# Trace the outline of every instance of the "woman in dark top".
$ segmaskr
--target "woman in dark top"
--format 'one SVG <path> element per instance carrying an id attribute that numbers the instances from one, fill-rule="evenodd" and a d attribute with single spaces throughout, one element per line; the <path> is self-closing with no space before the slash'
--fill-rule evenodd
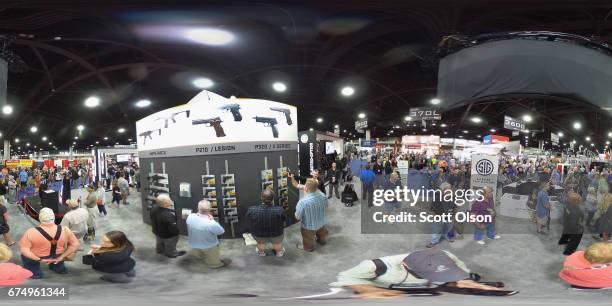
<path id="1" fill-rule="evenodd" d="M 71 178 L 69 173 L 67 173 L 64 175 L 63 182 L 62 201 L 63 204 L 65 204 L 68 199 L 71 199 Z"/>
<path id="2" fill-rule="evenodd" d="M 102 273 L 101 279 L 113 283 L 129 283 L 135 275 L 134 267 L 136 262 L 130 257 L 134 250 L 133 244 L 129 241 L 124 233 L 120 231 L 110 231 L 103 236 L 100 245 L 92 245 L 92 249 L 83 258 L 83 264 L 90 265 L 96 271 Z"/>

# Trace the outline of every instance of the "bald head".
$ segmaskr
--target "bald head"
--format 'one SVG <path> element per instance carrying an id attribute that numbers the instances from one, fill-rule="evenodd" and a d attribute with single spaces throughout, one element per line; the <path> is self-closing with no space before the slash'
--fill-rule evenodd
<path id="1" fill-rule="evenodd" d="M 168 208 L 172 206 L 173 204 L 173 202 L 168 194 L 159 194 L 156 199 L 156 203 L 159 207 Z"/>
<path id="2" fill-rule="evenodd" d="M 209 201 L 205 200 L 201 200 L 198 204 L 198 212 L 201 214 L 207 214 L 210 212 L 211 208 L 211 204 Z"/>
<path id="3" fill-rule="evenodd" d="M 261 194 L 261 199 L 262 203 L 266 204 L 270 204 L 273 203 L 275 194 L 274 193 L 272 190 L 266 188 L 266 189 L 263 190 Z"/>

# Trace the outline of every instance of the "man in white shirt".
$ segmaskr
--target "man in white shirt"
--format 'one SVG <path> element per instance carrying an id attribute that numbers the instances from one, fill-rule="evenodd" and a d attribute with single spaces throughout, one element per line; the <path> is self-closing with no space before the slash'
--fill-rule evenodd
<path id="1" fill-rule="evenodd" d="M 220 259 L 220 252 L 218 236 L 224 234 L 225 230 L 214 218 L 210 212 L 211 208 L 211 202 L 203 200 L 198 203 L 198 213 L 188 215 L 186 222 L 188 231 L 188 241 L 190 246 L 194 251 L 198 257 L 203 258 L 207 267 L 214 269 L 225 267 L 231 263 L 231 259 Z"/>

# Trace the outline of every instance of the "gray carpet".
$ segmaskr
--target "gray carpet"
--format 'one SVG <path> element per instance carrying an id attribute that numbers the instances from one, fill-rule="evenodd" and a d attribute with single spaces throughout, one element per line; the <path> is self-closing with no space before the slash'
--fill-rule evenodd
<path id="1" fill-rule="evenodd" d="M 57 275 L 47 270 L 45 279 L 29 281 L 30 285 L 60 285 L 69 287 L 71 296 L 69 302 L 30 302 L 34 304 L 93 304 L 118 302 L 121 306 L 130 303 L 196 303 L 234 305 L 249 303 L 258 304 L 326 305 L 370 302 L 361 300 L 289 301 L 283 298 L 325 293 L 329 290 L 327 284 L 333 281 L 337 272 L 349 268 L 362 260 L 403 253 L 425 247 L 429 234 L 361 235 L 360 206 L 347 208 L 337 200 L 331 201 L 328 209 L 329 244 L 311 253 L 304 253 L 294 247 L 300 240 L 298 225 L 287 228 L 285 244 L 287 251 L 284 258 L 254 256 L 254 247 L 246 247 L 242 239 L 222 241 L 222 255 L 234 261 L 228 269 L 210 270 L 189 254 L 177 259 L 168 259 L 154 252 L 154 238 L 149 227 L 142 222 L 139 195 L 132 191 L 129 206 L 112 209 L 108 218 L 100 221 L 100 233 L 110 230 L 123 230 L 136 246 L 137 276 L 132 284 L 111 284 L 101 281 L 98 274 L 78 261 L 68 263 L 69 275 Z M 564 258 L 560 247 L 556 245 L 557 235 L 544 236 L 508 234 L 484 246 L 477 245 L 469 236 L 452 244 L 443 241 L 439 247 L 450 251 L 462 258 L 472 270 L 483 275 L 485 280 L 505 281 L 509 288 L 522 291 L 517 296 L 503 298 L 473 297 L 448 294 L 440 297 L 424 297 L 394 300 L 377 300 L 376 304 L 400 304 L 411 303 L 435 305 L 541 305 L 563 304 L 584 305 L 610 305 L 612 291 L 576 291 L 570 289 L 556 277 Z M 13 218 L 11 222 L 13 236 L 18 237 L 35 223 L 12 204 L 9 210 Z M 512 226 L 529 226 L 520 222 L 506 222 L 500 225 L 500 233 L 512 232 Z M 235 293 L 259 295 L 252 298 L 229 298 L 221 296 Z M 189 250 L 183 237 L 178 249 Z M 590 236 L 585 236 L 581 248 L 593 240 Z M 18 248 L 14 246 L 16 263 L 18 260 Z M 0 297 L 0 303 L 16 304 L 14 301 L 3 301 Z"/>

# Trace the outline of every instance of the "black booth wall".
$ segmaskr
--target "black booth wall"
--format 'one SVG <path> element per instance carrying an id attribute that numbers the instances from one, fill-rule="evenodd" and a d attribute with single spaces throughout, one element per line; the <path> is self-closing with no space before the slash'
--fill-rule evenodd
<path id="1" fill-rule="evenodd" d="M 206 174 L 206 164 L 208 160 L 210 176 L 214 174 L 217 182 L 217 196 L 219 208 L 219 221 L 224 227 L 226 231 L 222 238 L 231 238 L 231 226 L 223 221 L 223 217 L 221 183 L 221 175 L 226 173 L 224 161 L 228 161 L 228 173 L 235 175 L 236 198 L 238 205 L 238 224 L 235 228 L 236 237 L 241 237 L 242 232 L 248 232 L 248 226 L 244 221 L 246 212 L 249 206 L 260 204 L 261 182 L 261 170 L 265 170 L 264 158 L 267 157 L 268 168 L 273 170 L 274 180 L 275 204 L 278 204 L 278 183 L 277 170 L 280 166 L 280 157 L 283 157 L 283 166 L 294 172 L 298 164 L 298 155 L 296 151 L 279 151 L 275 152 L 240 153 L 236 154 L 157 158 L 140 158 L 141 171 L 143 214 L 144 223 L 150 224 L 147 196 L 147 190 L 149 183 L 147 178 L 151 170 L 151 163 L 153 163 L 155 173 L 162 173 L 162 163 L 165 163 L 165 171 L 168 175 L 170 194 L 175 203 L 175 207 L 179 221 L 179 227 L 183 235 L 187 234 L 185 222 L 181 217 L 182 208 L 197 210 L 197 204 L 203 197 L 203 188 L 201 176 Z M 299 197 L 298 191 L 292 187 L 289 180 L 289 205 L 287 226 L 295 223 L 295 207 Z M 184 182 L 191 183 L 191 198 L 179 197 L 179 185 Z"/>

